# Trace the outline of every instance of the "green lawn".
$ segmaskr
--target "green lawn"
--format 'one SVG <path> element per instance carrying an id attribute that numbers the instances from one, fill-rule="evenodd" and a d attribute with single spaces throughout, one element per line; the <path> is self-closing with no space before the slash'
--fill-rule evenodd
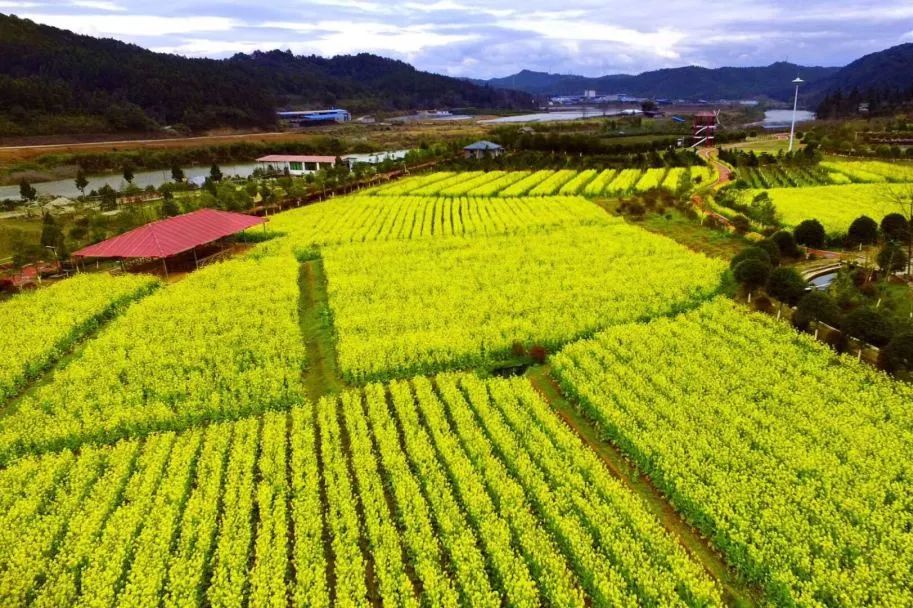
<path id="1" fill-rule="evenodd" d="M 42 223 L 40 217 L 33 219 L 0 219 L 0 261 L 13 255 L 12 244 L 17 235 L 24 234 L 29 242 L 37 242 L 40 238 L 42 227 Z"/>
<path id="2" fill-rule="evenodd" d="M 712 229 L 702 225 L 696 220 L 688 218 L 679 212 L 670 210 L 664 215 L 650 214 L 643 220 L 634 223 L 652 232 L 666 236 L 693 250 L 712 257 L 729 260 L 749 243 L 742 236 L 720 230 Z"/>
<path id="3" fill-rule="evenodd" d="M 767 137 L 750 138 L 745 141 L 721 146 L 726 149 L 740 149 L 746 151 L 753 151 L 757 153 L 768 152 L 766 153 L 775 154 L 781 151 L 786 152 L 788 148 L 788 139 L 776 139 Z M 800 149 L 805 145 L 798 141 L 794 141 L 794 149 Z"/>

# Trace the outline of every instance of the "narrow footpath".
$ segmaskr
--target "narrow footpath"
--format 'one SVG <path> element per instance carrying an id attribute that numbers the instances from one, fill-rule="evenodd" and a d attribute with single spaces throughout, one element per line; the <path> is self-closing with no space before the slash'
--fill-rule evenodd
<path id="1" fill-rule="evenodd" d="M 726 605 L 738 608 L 749 608 L 761 605 L 760 592 L 744 584 L 726 563 L 723 558 L 698 531 L 688 524 L 645 475 L 641 474 L 615 445 L 603 439 L 598 431 L 564 396 L 550 372 L 550 368 L 547 364 L 530 368 L 526 375 L 533 387 L 552 407 L 555 412 L 596 455 L 600 457 L 609 471 L 642 500 L 649 511 L 692 557 L 699 561 L 720 586 Z"/>

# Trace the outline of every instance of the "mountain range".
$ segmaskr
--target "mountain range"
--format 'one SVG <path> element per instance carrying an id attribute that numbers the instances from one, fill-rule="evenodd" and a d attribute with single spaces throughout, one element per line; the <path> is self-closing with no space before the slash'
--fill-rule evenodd
<path id="1" fill-rule="evenodd" d="M 841 68 L 829 67 L 809 67 L 783 62 L 778 62 L 765 67 L 737 67 L 707 68 L 692 66 L 654 70 L 635 75 L 617 74 L 596 77 L 562 74 L 551 74 L 526 70 L 506 77 L 474 82 L 500 88 L 515 89 L 535 95 L 578 95 L 587 89 L 606 94 L 622 93 L 638 97 L 682 99 L 734 99 L 768 97 L 776 99 L 790 97 L 792 89 L 790 82 L 798 75 L 808 82 L 815 82 L 828 78 Z"/>
<path id="2" fill-rule="evenodd" d="M 907 43 L 867 55 L 843 67 L 804 66 L 780 61 L 764 67 L 735 67 L 707 68 L 691 66 L 650 71 L 635 75 L 623 74 L 590 77 L 568 74 L 554 74 L 525 70 L 506 77 L 472 81 L 477 84 L 522 91 L 535 95 L 578 95 L 589 88 L 603 94 L 620 93 L 641 97 L 680 99 L 750 99 L 767 98 L 786 101 L 791 99 L 793 92 L 791 81 L 798 75 L 804 80 L 803 95 L 807 105 L 813 107 L 824 95 L 838 91 L 888 89 L 906 90 L 913 86 L 913 43 Z"/>
<path id="3" fill-rule="evenodd" d="M 531 108 L 533 101 L 529 94 L 484 86 L 418 70 L 404 62 L 368 54 L 332 57 L 298 56 L 282 51 L 254 52 L 220 60 L 184 57 L 154 52 L 112 39 L 93 38 L 0 13 L 0 135 L 86 132 L 149 131 L 169 125 L 197 131 L 221 127 L 246 128 L 274 128 L 276 109 L 341 106 L 355 113 L 442 107 Z"/>
<path id="4" fill-rule="evenodd" d="M 218 128 L 275 128 L 277 109 L 342 106 L 354 113 L 401 111 L 430 108 L 526 109 L 535 107 L 536 95 L 580 94 L 586 89 L 644 97 L 678 99 L 791 99 L 793 78 L 799 75 L 805 80 L 802 99 L 809 108 L 826 99 L 840 98 L 839 91 L 857 91 L 844 99 L 913 99 L 913 42 L 864 56 L 844 67 L 810 67 L 781 62 L 762 67 L 726 67 L 712 69 L 692 66 L 651 71 L 635 75 L 615 74 L 596 78 L 525 70 L 504 78 L 472 81 L 420 71 L 404 62 L 368 54 L 331 57 L 303 56 L 277 50 L 239 54 L 226 59 L 191 58 L 155 52 L 116 40 L 93 38 L 0 13 L 0 136 L 74 133 L 150 132 L 169 126 L 178 131 L 198 132 Z"/>

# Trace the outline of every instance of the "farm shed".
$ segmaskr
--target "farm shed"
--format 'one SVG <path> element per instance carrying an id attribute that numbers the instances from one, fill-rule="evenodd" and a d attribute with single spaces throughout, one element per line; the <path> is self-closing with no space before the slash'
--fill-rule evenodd
<path id="1" fill-rule="evenodd" d="M 332 156 L 308 155 L 268 155 L 256 159 L 262 169 L 266 170 L 269 173 L 286 173 L 290 175 L 297 176 L 305 175 L 334 166 L 336 163 L 336 157 Z"/>
<path id="2" fill-rule="evenodd" d="M 484 140 L 480 140 L 463 148 L 466 158 L 474 158 L 495 157 L 499 156 L 504 152 L 504 148 L 498 144 Z"/>
<path id="3" fill-rule="evenodd" d="M 109 258 L 142 263 L 160 259 L 166 277 L 168 273 L 167 261 L 185 255 L 195 268 L 219 257 L 224 247 L 212 247 L 220 240 L 267 221 L 263 218 L 211 209 L 201 209 L 190 213 L 152 222 L 120 235 L 81 249 L 71 255 L 78 261 L 93 258 Z M 198 254 L 199 248 L 205 248 L 202 259 Z"/>

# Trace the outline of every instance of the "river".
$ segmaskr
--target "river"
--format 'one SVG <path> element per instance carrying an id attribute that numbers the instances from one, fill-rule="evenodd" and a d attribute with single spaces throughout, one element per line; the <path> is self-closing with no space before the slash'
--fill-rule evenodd
<path id="1" fill-rule="evenodd" d="M 783 109 L 779 110 L 766 110 L 762 124 L 766 129 L 789 127 L 791 123 L 793 111 Z M 810 111 L 802 110 L 796 110 L 796 122 L 798 123 L 811 121 L 815 119 L 815 113 Z"/>
<path id="2" fill-rule="evenodd" d="M 60 196 L 74 198 L 80 194 L 75 185 L 75 180 L 71 178 L 62 180 L 32 183 L 40 195 Z M 171 180 L 171 173 L 170 169 L 149 171 L 136 171 L 134 177 L 133 184 L 141 189 L 151 185 L 157 187 Z M 98 189 L 106 184 L 117 190 L 122 189 L 127 185 L 121 173 L 87 176 L 89 183 L 85 192 Z M 253 163 L 219 165 L 224 176 L 235 176 L 248 177 L 258 165 Z M 186 178 L 203 177 L 210 176 L 210 166 L 198 165 L 194 166 L 182 167 Z M 19 185 L 10 186 L 0 186 L 0 200 L 7 199 L 20 199 Z"/>

